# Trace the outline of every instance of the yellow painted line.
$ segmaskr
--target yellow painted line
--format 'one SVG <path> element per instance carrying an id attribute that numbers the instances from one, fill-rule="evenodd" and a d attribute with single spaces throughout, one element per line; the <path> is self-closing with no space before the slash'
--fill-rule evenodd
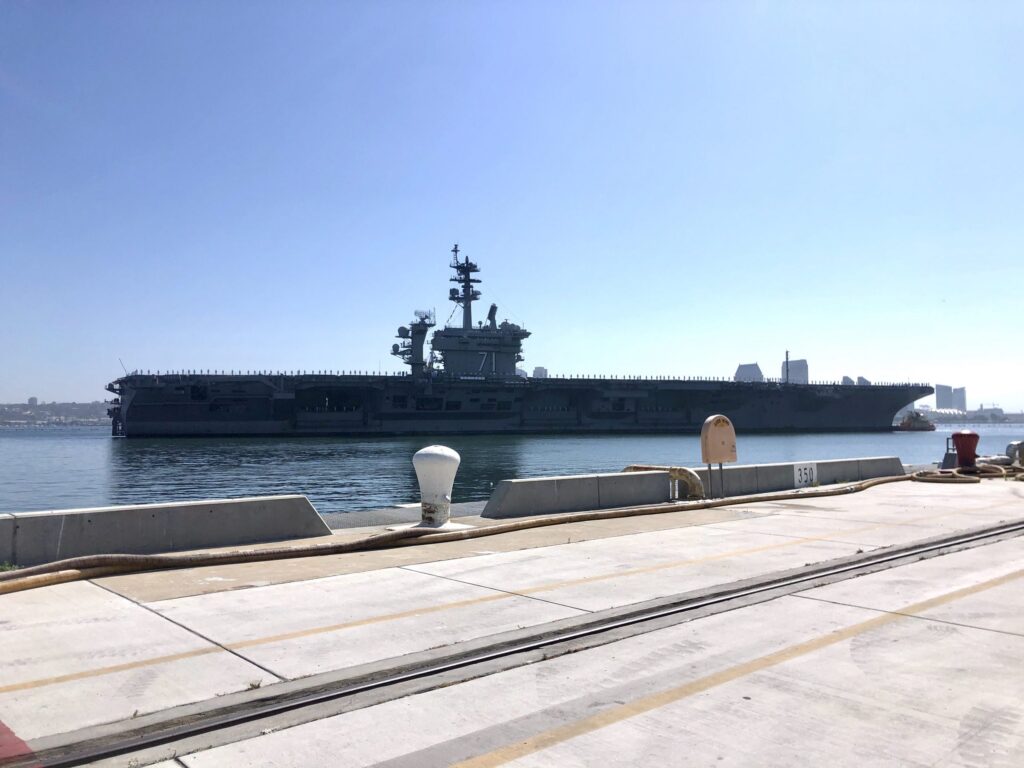
<path id="1" fill-rule="evenodd" d="M 364 619 L 317 627 L 243 641 L 226 645 L 228 649 L 236 650 L 326 633 L 434 613 L 445 610 L 458 608 L 515 597 L 515 595 L 504 593 L 498 593 L 481 597 L 423 607 L 395 613 L 369 617 Z"/>
<path id="2" fill-rule="evenodd" d="M 886 613 L 873 618 L 751 660 L 672 688 L 642 697 L 631 702 L 604 710 L 589 717 L 554 728 L 524 740 L 456 764 L 457 768 L 491 768 L 540 751 L 576 737 L 587 734 L 752 674 L 842 642 L 911 615 L 1020 579 L 1024 574 L 1023 569 L 971 586 L 967 587 L 907 606 L 894 613 Z"/>
<path id="3" fill-rule="evenodd" d="M 515 590 L 519 594 L 526 595 L 556 590 L 579 585 L 650 573 L 752 554 L 760 552 L 799 545 L 819 540 L 806 538 L 729 551 L 696 558 L 672 561 L 655 565 L 640 567 L 549 583 L 533 587 Z"/>
<path id="4" fill-rule="evenodd" d="M 476 598 L 431 606 L 326 626 L 318 627 L 219 646 L 212 646 L 191 651 L 149 658 L 131 662 L 13 684 L 0 687 L 0 694 L 79 680 L 186 659 L 219 652 L 226 652 L 225 649 L 235 650 L 368 625 L 482 603 L 511 598 L 515 595 L 500 593 Z"/>
<path id="5" fill-rule="evenodd" d="M 518 594 L 502 592 L 480 597 L 416 608 L 400 612 L 379 615 L 357 620 L 316 627 L 241 641 L 223 646 L 231 650 L 240 650 L 363 626 L 376 624 L 489 602 L 512 599 Z M 221 651 L 221 647 L 211 647 L 181 654 L 174 654 L 36 680 L 0 687 L 0 693 L 23 690 L 109 674 L 132 669 L 172 662 L 181 659 Z M 742 555 L 762 550 L 795 545 L 806 542 L 805 538 L 753 548 L 734 550 L 696 559 L 674 562 L 626 571 L 552 583 L 520 591 L 523 595 L 541 591 L 552 590 L 580 583 L 631 575 Z"/>
<path id="6" fill-rule="evenodd" d="M 794 537 L 790 540 L 771 544 L 730 551 L 701 557 L 678 560 L 654 565 L 616 571 L 608 573 L 551 583 L 518 590 L 509 590 L 525 595 L 555 590 L 563 588 L 624 577 L 649 573 L 756 553 L 817 542 L 830 541 L 839 536 L 864 532 L 881 528 L 905 525 L 918 521 L 937 519 L 953 512 L 919 518 L 915 518 L 899 523 L 880 523 L 832 532 L 825 535 L 809 537 Z M 778 535 L 738 529 L 740 533 L 754 533 L 760 535 Z"/>
<path id="7" fill-rule="evenodd" d="M 219 647 L 213 646 L 180 653 L 151 658 L 88 670 L 47 678 L 0 686 L 0 694 L 31 689 L 43 686 L 68 682 L 146 667 L 156 664 L 167 663 L 225 651 Z"/>
<path id="8" fill-rule="evenodd" d="M 912 519 L 901 523 L 880 523 L 835 532 L 825 536 L 799 538 L 761 546 L 727 551 L 698 558 L 692 558 L 637 568 L 554 582 L 524 589 L 429 606 L 347 622 L 316 627 L 226 644 L 224 648 L 238 650 L 354 628 L 465 607 L 476 604 L 502 600 L 579 585 L 694 565 L 777 549 L 798 546 L 811 542 L 826 541 L 837 535 L 855 533 L 917 521 L 934 519 L 958 512 L 952 512 Z M 173 662 L 182 659 L 222 651 L 220 646 L 148 659 L 14 684 L 0 687 L 0 694 L 67 682 L 149 666 Z"/>
<path id="9" fill-rule="evenodd" d="M 820 539 L 803 538 L 756 547 L 734 550 L 702 557 L 592 576 L 554 582 L 540 586 L 429 606 L 347 622 L 311 628 L 229 644 L 224 647 L 236 650 L 353 628 L 439 612 L 494 601 L 510 599 L 517 596 L 558 589 L 579 584 L 675 568 L 774 549 L 793 546 Z"/>

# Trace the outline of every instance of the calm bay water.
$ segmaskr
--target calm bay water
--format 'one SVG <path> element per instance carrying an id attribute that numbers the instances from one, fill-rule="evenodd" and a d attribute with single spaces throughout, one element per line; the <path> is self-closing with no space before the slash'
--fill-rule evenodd
<path id="1" fill-rule="evenodd" d="M 112 439 L 107 428 L 68 428 L 0 429 L 0 512 L 24 511 L 288 493 L 306 494 L 321 512 L 346 512 L 416 501 L 417 489 L 411 458 L 417 449 L 439 441 L 463 455 L 454 493 L 455 501 L 485 500 L 498 480 L 548 475 L 616 471 L 631 463 L 697 465 L 700 457 L 697 436 L 507 436 L 424 438 L 162 439 Z M 886 455 L 897 455 L 906 463 L 927 463 L 941 460 L 947 435 L 963 426 L 948 425 L 935 432 L 920 433 L 739 436 L 738 451 L 742 464 Z M 1024 439 L 1024 425 L 972 425 L 981 436 L 980 453 L 1002 453 L 1009 441 Z"/>

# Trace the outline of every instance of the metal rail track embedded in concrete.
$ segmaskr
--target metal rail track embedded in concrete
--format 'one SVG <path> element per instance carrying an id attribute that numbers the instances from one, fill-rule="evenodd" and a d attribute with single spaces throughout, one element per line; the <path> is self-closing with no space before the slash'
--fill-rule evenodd
<path id="1" fill-rule="evenodd" d="M 174 744 L 178 755 L 212 746 L 210 734 L 284 715 L 299 718 L 292 725 L 326 716 L 322 711 L 303 719 L 301 711 L 329 703 L 339 707 L 338 711 L 354 710 L 509 669 L 530 662 L 601 645 L 669 626 L 912 562 L 1019 536 L 1024 532 L 1024 518 L 1012 521 L 927 539 L 915 543 L 832 560 L 822 563 L 559 621 L 540 628 L 525 629 L 420 653 L 396 666 L 358 675 L 333 672 L 264 689 L 225 696 L 211 709 L 203 710 L 204 703 L 189 705 L 142 717 L 125 728 L 121 722 L 60 736 L 71 741 L 1 764 L 13 768 L 40 766 L 58 768 L 138 753 L 145 763 L 168 757 L 154 750 Z"/>

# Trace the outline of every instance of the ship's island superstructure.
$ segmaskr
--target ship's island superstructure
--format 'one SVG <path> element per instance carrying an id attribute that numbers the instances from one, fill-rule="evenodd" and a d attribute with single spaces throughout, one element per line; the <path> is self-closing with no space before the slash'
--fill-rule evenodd
<path id="1" fill-rule="evenodd" d="M 400 327 L 391 352 L 409 366 L 408 373 L 151 373 L 133 372 L 106 385 L 116 397 L 109 410 L 114 436 L 377 435 L 537 433 L 695 433 L 709 414 L 726 413 L 741 432 L 890 431 L 897 410 L 934 390 L 925 384 L 860 385 L 616 377 L 527 378 L 517 373 L 516 364 L 522 360 L 522 343 L 531 332 L 506 321 L 497 323 L 497 305 L 491 304 L 486 320 L 473 325 L 473 303 L 480 298 L 477 264 L 460 255 L 456 244 L 451 265 L 455 273 L 449 299 L 462 309 L 462 323 L 433 331 L 430 357 L 425 354 L 426 338 L 436 323 L 432 312 L 417 311 L 411 324 Z"/>

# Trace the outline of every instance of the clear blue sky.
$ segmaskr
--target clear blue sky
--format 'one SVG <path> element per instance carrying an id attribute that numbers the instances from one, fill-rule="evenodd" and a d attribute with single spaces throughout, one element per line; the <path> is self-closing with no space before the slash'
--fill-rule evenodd
<path id="1" fill-rule="evenodd" d="M 1020 343 L 1024 306 L 1024 10 L 1020 3 L 404 2 L 6 2 L 0 8 L 0 401 L 102 399 L 104 384 L 128 368 L 400 369 L 388 352 L 396 329 L 422 306 L 448 318 L 448 250 L 455 241 L 483 267 L 483 305 L 530 329 L 525 364 L 565 373 L 731 375 L 738 363 L 755 361 L 776 376 L 785 350 L 809 359 L 812 378 L 909 379 L 968 386 L 969 399 L 1024 409 L 1024 371 Z"/>

